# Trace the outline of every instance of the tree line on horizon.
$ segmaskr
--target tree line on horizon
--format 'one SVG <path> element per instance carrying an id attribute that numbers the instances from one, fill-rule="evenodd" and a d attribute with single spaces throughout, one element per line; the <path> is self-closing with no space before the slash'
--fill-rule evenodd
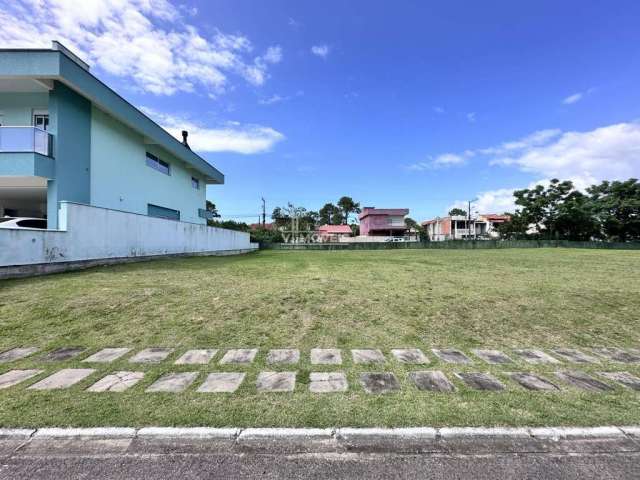
<path id="1" fill-rule="evenodd" d="M 576 241 L 599 240 L 619 242 L 640 241 L 640 184 L 637 179 L 631 178 L 625 181 L 605 181 L 590 186 L 583 192 L 575 188 L 573 181 L 552 179 L 548 186 L 538 185 L 533 188 L 514 191 L 515 203 L 518 207 L 513 213 L 506 212 L 512 219 L 497 227 L 501 237 L 507 239 L 517 239 L 532 238 L 572 240 Z"/>
<path id="2" fill-rule="evenodd" d="M 514 212 L 505 212 L 511 219 L 497 227 L 502 239 L 554 239 L 579 241 L 596 240 L 621 242 L 640 241 L 640 184 L 637 179 L 631 178 L 625 181 L 605 181 L 590 186 L 584 192 L 577 189 L 571 180 L 552 179 L 547 186 L 542 185 L 514 191 L 516 208 Z M 277 228 L 291 226 L 292 217 L 297 217 L 299 231 L 313 231 L 319 225 L 350 225 L 355 236 L 360 231 L 356 223 L 348 223 L 352 215 L 361 213 L 360 203 L 347 196 L 343 196 L 335 203 L 327 203 L 317 211 L 295 206 L 290 203 L 286 206 L 273 208 L 271 218 L 277 229 L 253 228 L 246 223 L 230 220 L 222 221 L 215 219 L 207 220 L 208 225 L 242 231 L 251 232 L 253 241 L 282 242 L 282 236 Z M 405 220 L 407 227 L 415 230 L 423 241 L 429 241 L 422 226 L 408 216 Z M 214 204 L 207 200 L 207 207 L 216 217 L 220 217 Z M 450 215 L 468 215 L 464 209 L 455 208 L 450 211 Z"/>

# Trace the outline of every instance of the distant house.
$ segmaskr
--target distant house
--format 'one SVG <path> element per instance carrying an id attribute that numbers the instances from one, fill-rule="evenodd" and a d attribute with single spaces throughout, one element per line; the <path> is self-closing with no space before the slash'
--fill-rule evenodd
<path id="1" fill-rule="evenodd" d="M 409 214 L 409 209 L 402 208 L 390 209 L 379 209 L 372 207 L 364 207 L 359 216 L 360 224 L 360 236 L 383 236 L 387 237 L 400 236 L 404 236 L 408 230 L 405 224 L 405 217 Z"/>
<path id="2" fill-rule="evenodd" d="M 253 223 L 251 224 L 250 225 L 250 229 L 253 230 L 263 229 L 268 230 L 274 230 L 276 224 L 272 223 L 264 223 L 266 224 L 258 223 Z"/>
<path id="3" fill-rule="evenodd" d="M 456 216 L 438 217 L 421 223 L 431 241 L 455 240 L 464 239 L 489 239 L 498 237 L 497 226 L 500 224 L 510 220 L 510 215 L 486 214 L 481 214 L 470 219 L 464 215 Z"/>
<path id="4" fill-rule="evenodd" d="M 342 238 L 347 238 L 352 236 L 352 228 L 348 225 L 324 225 L 317 227 L 316 232 L 321 242 L 338 242 Z"/>

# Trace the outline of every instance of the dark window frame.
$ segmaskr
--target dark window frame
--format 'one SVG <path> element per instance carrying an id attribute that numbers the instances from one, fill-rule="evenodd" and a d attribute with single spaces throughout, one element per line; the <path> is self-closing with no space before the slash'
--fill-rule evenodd
<path id="1" fill-rule="evenodd" d="M 171 165 L 167 162 L 161 159 L 155 155 L 149 152 L 146 152 L 146 165 L 155 170 L 168 176 L 171 176 Z"/>
<path id="2" fill-rule="evenodd" d="M 160 218 L 177 221 L 181 221 L 181 214 L 180 210 L 173 209 L 166 207 L 160 206 L 155 204 L 147 203 L 147 216 L 155 218 Z M 158 214 L 165 211 L 166 215 Z M 151 213 L 155 210 L 155 214 Z"/>

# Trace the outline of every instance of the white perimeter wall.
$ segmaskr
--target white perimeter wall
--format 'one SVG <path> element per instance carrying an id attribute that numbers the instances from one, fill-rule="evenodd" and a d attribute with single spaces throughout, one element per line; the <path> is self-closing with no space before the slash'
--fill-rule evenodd
<path id="1" fill-rule="evenodd" d="M 251 244 L 247 233 L 189 223 L 180 222 L 68 202 L 61 202 L 59 209 L 59 230 L 0 229 L 0 266 L 20 265 L 88 260 L 108 258 L 135 257 L 169 254 L 232 251 L 258 248 L 256 244 Z"/>

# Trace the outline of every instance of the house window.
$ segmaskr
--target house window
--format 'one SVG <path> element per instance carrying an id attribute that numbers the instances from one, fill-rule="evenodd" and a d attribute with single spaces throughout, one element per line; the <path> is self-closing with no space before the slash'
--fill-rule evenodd
<path id="1" fill-rule="evenodd" d="M 192 186 L 194 189 L 198 189 L 200 188 L 200 184 L 199 179 L 195 178 L 196 177 L 191 177 L 191 180 Z"/>
<path id="2" fill-rule="evenodd" d="M 148 216 L 180 221 L 180 211 L 172 209 L 151 204 L 148 204 Z"/>
<path id="3" fill-rule="evenodd" d="M 146 154 L 146 164 L 150 167 L 166 175 L 170 175 L 170 165 L 166 162 L 160 159 L 156 156 L 148 152 Z"/>
<path id="4" fill-rule="evenodd" d="M 48 112 L 44 111 L 33 111 L 33 126 L 44 130 L 48 130 L 49 121 L 49 117 Z"/>

